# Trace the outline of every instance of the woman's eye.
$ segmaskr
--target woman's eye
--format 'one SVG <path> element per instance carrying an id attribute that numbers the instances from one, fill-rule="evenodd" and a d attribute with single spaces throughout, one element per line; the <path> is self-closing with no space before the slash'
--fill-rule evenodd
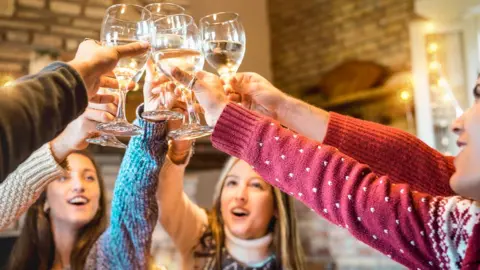
<path id="1" fill-rule="evenodd" d="M 97 179 L 93 176 L 88 176 L 85 178 L 89 181 L 94 181 Z"/>
<path id="2" fill-rule="evenodd" d="M 263 190 L 263 186 L 259 183 L 252 183 L 251 185 L 256 188 Z"/>
<path id="3" fill-rule="evenodd" d="M 67 176 L 61 176 L 58 180 L 58 181 L 63 182 L 68 180 L 70 178 Z"/>
<path id="4" fill-rule="evenodd" d="M 232 180 L 228 181 L 227 180 L 226 186 L 234 186 L 238 183 L 236 181 Z"/>

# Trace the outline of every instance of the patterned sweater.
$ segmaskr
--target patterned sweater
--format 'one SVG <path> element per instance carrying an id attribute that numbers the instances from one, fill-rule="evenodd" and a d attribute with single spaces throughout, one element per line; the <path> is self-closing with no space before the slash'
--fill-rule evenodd
<path id="1" fill-rule="evenodd" d="M 480 258 L 480 227 L 479 222 L 480 206 L 477 202 L 456 196 L 448 197 L 438 196 L 414 191 L 408 184 L 394 184 L 388 175 L 378 176 L 368 167 L 345 155 L 336 148 L 320 144 L 283 128 L 273 120 L 249 111 L 235 104 L 228 104 L 216 125 L 212 140 L 215 147 L 227 153 L 245 160 L 268 182 L 301 201 L 317 213 L 333 223 L 343 227 L 358 239 L 387 255 L 394 260 L 412 269 L 478 269 Z"/>
<path id="2" fill-rule="evenodd" d="M 87 269 L 147 269 L 150 265 L 149 258 L 152 233 L 158 217 L 158 210 L 155 198 L 155 193 L 158 175 L 163 164 L 167 146 L 164 123 L 153 124 L 140 120 L 137 124 L 144 128 L 144 135 L 133 137 L 130 142 L 115 185 L 112 203 L 112 212 L 109 226 L 96 243 L 90 252 L 85 267 Z M 4 228 L 23 214 L 44 190 L 47 185 L 63 173 L 62 169 L 54 160 L 48 143 L 35 152 L 0 185 L 0 228 Z M 132 159 L 136 163 L 131 163 Z"/>

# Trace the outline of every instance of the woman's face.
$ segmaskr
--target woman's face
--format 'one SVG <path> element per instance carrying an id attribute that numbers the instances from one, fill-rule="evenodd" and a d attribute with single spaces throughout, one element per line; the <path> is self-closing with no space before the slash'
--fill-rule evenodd
<path id="1" fill-rule="evenodd" d="M 75 229 L 80 229 L 91 221 L 94 217 L 99 207 L 100 191 L 100 185 L 96 170 L 90 159 L 83 155 L 79 154 L 72 154 L 67 157 L 70 170 L 62 177 L 54 181 L 47 186 L 47 201 L 50 208 L 50 219 L 57 225 L 71 226 Z"/>
<path id="2" fill-rule="evenodd" d="M 452 188 L 457 194 L 477 200 L 480 200 L 480 124 L 480 79 L 477 80 L 477 85 L 474 91 L 475 99 L 475 104 L 453 123 L 453 131 L 459 136 L 457 142 L 458 146 L 461 148 L 461 152 L 456 156 L 454 164 L 455 164 L 456 171 L 449 181 Z"/>
<path id="3" fill-rule="evenodd" d="M 239 160 L 232 168 L 225 180 L 221 194 L 221 212 L 225 225 L 234 236 L 243 239 L 254 239 L 259 238 L 267 234 L 268 230 L 268 226 L 275 214 L 273 188 L 263 180 L 246 162 Z"/>

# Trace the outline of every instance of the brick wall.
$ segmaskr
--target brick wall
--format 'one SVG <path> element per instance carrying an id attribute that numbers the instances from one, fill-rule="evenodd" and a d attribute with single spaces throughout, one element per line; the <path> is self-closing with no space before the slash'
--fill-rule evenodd
<path id="1" fill-rule="evenodd" d="M 62 59 L 70 59 L 81 41 L 86 38 L 98 39 L 102 20 L 105 10 L 109 5 L 120 3 L 134 3 L 142 5 L 156 1 L 144 0 L 130 0 L 126 1 L 118 0 L 1 0 L 0 11 L 0 73 L 9 73 L 15 76 L 27 74 L 31 51 L 50 52 L 56 52 Z M 188 7 L 189 0 L 175 0 L 169 2 L 175 2 Z"/>
<path id="2" fill-rule="evenodd" d="M 386 66 L 395 71 L 410 70 L 409 32 L 408 23 L 415 18 L 413 11 L 413 0 L 334 0 L 304 0 L 300 1 L 282 0 L 269 0 L 271 39 L 272 67 L 275 86 L 295 96 L 302 96 L 303 91 L 318 83 L 322 75 L 330 69 L 348 59 L 370 60 Z M 324 260 L 333 260 L 337 269 L 401 269 L 401 267 L 383 255 L 351 237 L 346 230 L 329 224 L 302 206 L 299 206 L 299 220 L 304 246 L 310 261 Z M 393 97 L 386 101 L 369 104 L 370 108 L 398 102 L 398 98 Z M 358 110 L 366 110 L 365 104 Z"/>
<path id="3" fill-rule="evenodd" d="M 409 69 L 410 63 L 408 22 L 414 17 L 413 10 L 413 0 L 310 0 L 295 1 L 287 0 L 270 0 L 269 4 L 272 47 L 272 66 L 276 85 L 282 89 L 294 95 L 301 95 L 302 91 L 316 84 L 323 73 L 347 59 L 353 59 L 372 60 L 397 70 Z"/>

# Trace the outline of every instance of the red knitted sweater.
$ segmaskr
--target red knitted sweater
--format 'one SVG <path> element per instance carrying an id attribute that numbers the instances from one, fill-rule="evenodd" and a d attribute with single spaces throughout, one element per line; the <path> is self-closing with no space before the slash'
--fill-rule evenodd
<path id="1" fill-rule="evenodd" d="M 368 164 L 377 175 L 388 175 L 392 183 L 408 183 L 412 189 L 421 192 L 425 192 L 435 196 L 450 196 L 456 194 L 450 189 L 449 180 L 454 171 L 453 157 L 446 157 L 414 136 L 406 132 L 397 129 L 374 123 L 353 118 L 330 112 L 330 118 L 326 136 L 323 143 L 337 148 L 346 155 L 355 159 L 361 163 Z"/>
<path id="2" fill-rule="evenodd" d="M 283 128 L 273 120 L 247 110 L 235 104 L 228 104 L 216 125 L 212 140 L 215 147 L 227 153 L 247 161 L 266 181 L 298 199 L 331 222 L 345 228 L 355 237 L 387 255 L 394 260 L 412 269 L 476 269 L 480 262 L 480 206 L 474 201 L 455 196 L 450 197 L 440 196 L 415 191 L 401 179 L 395 179 L 395 185 L 389 175 L 376 175 L 370 168 L 347 156 L 334 147 L 323 145 Z M 451 162 L 423 146 L 416 141 L 411 143 L 403 143 L 402 151 L 415 153 L 425 151 L 420 157 L 410 157 L 410 166 L 404 164 L 394 174 L 398 177 L 411 174 L 400 169 L 418 171 L 420 181 L 433 181 L 426 172 L 439 176 L 445 181 L 445 172 L 434 172 L 436 168 L 420 168 L 415 161 L 422 166 L 434 166 L 441 164 L 441 160 L 434 161 L 437 155 L 444 161 L 445 168 L 451 168 Z M 365 130 L 367 135 L 358 130 L 361 138 L 357 138 L 358 143 L 369 142 L 368 138 L 372 138 L 373 131 Z M 418 184 L 413 175 L 408 182 L 420 189 L 431 189 L 435 184 Z M 346 142 L 353 140 L 343 140 L 341 131 L 337 134 L 340 146 L 347 147 Z M 336 121 L 336 115 L 332 114 L 331 128 L 337 124 L 342 131 L 341 121 Z M 388 168 L 380 166 L 376 167 L 377 172 L 390 171 L 391 161 L 387 161 Z M 332 135 L 327 135 L 325 142 L 331 142 Z M 369 154 L 358 154 L 367 161 Z M 401 161 L 401 154 L 395 151 L 395 156 Z M 429 155 L 431 160 L 418 160 Z M 364 150 L 369 149 L 365 143 Z M 385 158 L 391 158 L 384 153 Z"/>

